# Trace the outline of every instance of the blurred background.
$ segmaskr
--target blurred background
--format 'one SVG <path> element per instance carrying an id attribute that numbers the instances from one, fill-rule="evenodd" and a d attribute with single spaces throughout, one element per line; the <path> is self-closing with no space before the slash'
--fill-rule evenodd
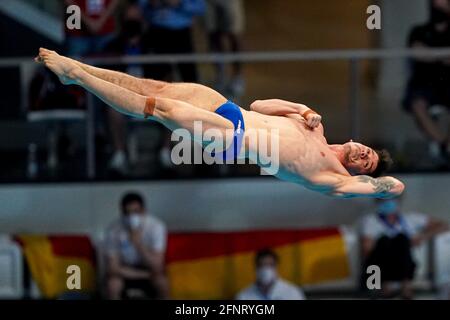
<path id="1" fill-rule="evenodd" d="M 344 1 L 268 0 L 2 0 L 0 7 L 0 228 L 0 298 L 26 299 L 131 298 L 223 299 L 240 298 L 288 299 L 341 298 L 449 298 L 450 284 L 450 210 L 450 138 L 449 134 L 450 78 L 450 2 L 446 0 L 378 0 Z M 255 165 L 175 165 L 170 161 L 171 133 L 158 124 L 127 118 L 77 87 L 63 87 L 53 75 L 32 61 L 41 46 L 100 67 L 122 71 L 135 76 L 170 81 L 198 82 L 214 88 L 246 109 L 256 99 L 278 98 L 303 103 L 321 112 L 328 143 L 343 143 L 351 139 L 368 145 L 388 148 L 396 161 L 392 173 L 404 180 L 407 188 L 402 199 L 386 203 L 365 199 L 344 201 L 331 199 L 270 177 L 262 177 Z M 383 289 L 367 290 L 366 267 L 373 264 L 381 266 Z M 78 265 L 81 271 L 81 288 L 69 289 L 67 266 Z M 366 23 L 373 13 L 367 9 L 374 4 L 380 9 L 381 29 L 370 30 Z M 81 30 L 71 30 L 67 27 L 73 13 L 66 8 L 75 5 L 81 10 Z M 427 53 L 414 57 L 413 49 L 432 49 Z"/>

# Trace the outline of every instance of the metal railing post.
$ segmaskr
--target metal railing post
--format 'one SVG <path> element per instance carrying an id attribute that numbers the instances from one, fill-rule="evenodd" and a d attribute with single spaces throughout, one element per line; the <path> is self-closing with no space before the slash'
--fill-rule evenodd
<path id="1" fill-rule="evenodd" d="M 32 63 L 30 65 L 29 61 L 23 61 L 17 66 L 19 67 L 20 79 L 20 88 L 21 92 L 20 99 L 20 106 L 21 112 L 25 113 L 27 111 L 28 107 L 29 86 L 29 82 L 33 74 L 34 66 Z"/>
<path id="2" fill-rule="evenodd" d="M 359 97 L 360 85 L 360 81 L 359 58 L 351 58 L 350 61 L 350 73 L 349 96 L 350 125 L 351 131 L 350 133 L 351 139 L 358 141 L 360 138 L 360 124 L 361 120 L 360 113 L 360 104 Z"/>
<path id="3" fill-rule="evenodd" d="M 86 125 L 86 163 L 87 177 L 90 179 L 94 179 L 96 175 L 95 152 L 96 154 L 95 145 L 95 104 L 94 97 L 91 93 L 87 93 L 87 102 Z"/>

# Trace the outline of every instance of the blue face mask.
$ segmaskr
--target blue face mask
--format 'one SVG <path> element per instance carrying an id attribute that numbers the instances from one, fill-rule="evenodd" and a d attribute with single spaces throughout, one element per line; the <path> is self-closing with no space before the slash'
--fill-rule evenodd
<path id="1" fill-rule="evenodd" d="M 384 201 L 379 204 L 377 209 L 377 213 L 384 216 L 396 213 L 398 210 L 398 205 L 397 201 L 393 200 L 386 200 L 388 201 Z"/>

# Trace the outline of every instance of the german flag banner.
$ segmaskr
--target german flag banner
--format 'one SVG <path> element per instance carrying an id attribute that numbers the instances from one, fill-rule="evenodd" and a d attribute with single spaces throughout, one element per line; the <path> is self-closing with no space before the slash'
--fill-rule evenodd
<path id="1" fill-rule="evenodd" d="M 94 292 L 96 287 L 95 268 L 95 251 L 88 236 L 56 236 L 34 235 L 21 235 L 15 238 L 21 245 L 32 276 L 41 292 L 44 298 L 52 299 L 68 291 L 67 281 L 71 274 L 67 273 L 69 266 L 76 266 L 80 268 L 80 279 L 81 287 L 80 291 L 87 293 Z"/>
<path id="2" fill-rule="evenodd" d="M 242 232 L 225 232 L 173 233 L 169 236 L 167 256 L 167 265 L 171 288 L 171 297 L 175 299 L 232 299 L 239 291 L 253 282 L 255 278 L 254 269 L 254 255 L 259 249 L 272 248 L 280 257 L 279 273 L 283 278 L 299 285 L 316 284 L 328 281 L 343 279 L 350 275 L 350 270 L 345 243 L 343 236 L 338 228 L 328 229 L 280 230 L 248 231 Z"/>

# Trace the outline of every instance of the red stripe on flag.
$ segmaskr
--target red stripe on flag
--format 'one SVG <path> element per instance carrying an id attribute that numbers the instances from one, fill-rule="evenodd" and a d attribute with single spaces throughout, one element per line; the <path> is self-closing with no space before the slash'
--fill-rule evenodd
<path id="1" fill-rule="evenodd" d="M 52 251 L 56 256 L 76 258 L 85 258 L 95 264 L 95 251 L 90 240 L 88 236 L 47 236 L 52 246 Z"/>
<path id="2" fill-rule="evenodd" d="M 168 263 L 202 258 L 209 258 L 224 255 L 228 255 L 257 250 L 270 247 L 274 247 L 336 235 L 340 234 L 339 228 L 328 228 L 324 229 L 279 230 L 265 230 L 238 232 L 214 232 L 170 233 L 169 238 L 166 259 Z"/>

